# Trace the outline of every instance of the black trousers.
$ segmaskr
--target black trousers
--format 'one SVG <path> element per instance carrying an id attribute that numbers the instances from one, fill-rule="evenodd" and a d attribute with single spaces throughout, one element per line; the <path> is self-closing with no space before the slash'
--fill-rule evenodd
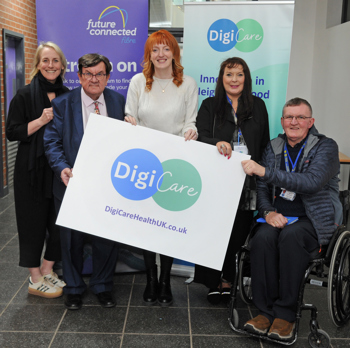
<path id="1" fill-rule="evenodd" d="M 319 248 L 316 232 L 312 224 L 308 218 L 304 217 L 297 222 L 279 229 L 267 224 L 260 225 L 251 241 L 251 263 L 252 281 L 253 301 L 260 313 L 269 319 L 271 324 L 275 318 L 283 319 L 294 323 L 296 316 L 296 311 L 299 288 L 312 253 L 315 249 Z"/>
<path id="2" fill-rule="evenodd" d="M 20 253 L 20 258 L 19 265 L 22 267 L 31 268 L 40 267 L 45 241 L 46 243 L 44 258 L 49 261 L 61 261 L 60 229 L 55 223 L 57 218 L 54 203 L 54 199 L 44 198 L 40 201 L 35 201 L 30 197 L 16 193 L 15 196 L 17 222 L 19 239 Z"/>
<path id="3" fill-rule="evenodd" d="M 237 210 L 236 216 L 232 230 L 228 246 L 225 257 L 222 271 L 217 270 L 198 265 L 195 265 L 195 275 L 194 280 L 195 282 L 204 284 L 207 288 L 216 288 L 220 284 L 221 276 L 226 280 L 230 282 L 233 282 L 235 275 L 235 258 L 236 254 L 245 241 L 249 233 L 253 218 L 253 211 L 249 211 Z M 220 235 L 220 231 L 213 231 L 214 234 Z"/>
<path id="4" fill-rule="evenodd" d="M 63 289 L 65 294 L 81 294 L 86 290 L 87 286 L 83 279 L 82 273 L 83 265 L 83 248 L 86 237 L 85 233 L 60 226 L 61 234 L 62 262 L 63 278 L 67 285 Z M 119 244 L 114 241 L 92 235 L 90 236 L 92 247 L 92 253 L 93 269 L 89 284 L 91 291 L 95 294 L 107 291 L 112 291 L 113 285 L 113 277 L 118 255 Z M 62 202 L 55 198 L 55 202 L 58 213 Z"/>

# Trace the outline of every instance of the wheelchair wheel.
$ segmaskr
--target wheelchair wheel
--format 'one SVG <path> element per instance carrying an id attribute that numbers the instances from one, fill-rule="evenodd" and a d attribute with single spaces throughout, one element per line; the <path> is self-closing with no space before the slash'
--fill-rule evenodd
<path id="1" fill-rule="evenodd" d="M 248 252 L 244 251 L 242 251 L 241 256 L 239 262 L 239 286 L 240 296 L 243 302 L 249 305 L 252 304 L 252 290 L 251 283 L 250 262 L 250 257 Z"/>
<path id="2" fill-rule="evenodd" d="M 320 329 L 319 329 L 315 332 L 317 333 L 310 332 L 308 339 L 309 345 L 314 348 L 320 347 L 325 348 L 331 347 L 330 346 L 330 338 L 328 334 L 324 331 Z"/>
<path id="3" fill-rule="evenodd" d="M 329 270 L 327 296 L 328 294 L 328 307 L 331 318 L 334 324 L 338 327 L 342 326 L 350 319 L 350 232 L 345 230 L 339 237 L 333 251 Z"/>

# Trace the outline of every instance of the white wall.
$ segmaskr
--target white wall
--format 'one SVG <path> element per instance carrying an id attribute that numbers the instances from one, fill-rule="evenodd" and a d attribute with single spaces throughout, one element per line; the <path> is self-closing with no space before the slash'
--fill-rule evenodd
<path id="1" fill-rule="evenodd" d="M 307 99 L 311 104 L 314 110 L 315 124 L 319 131 L 337 141 L 340 151 L 350 156 L 350 26 L 350 22 L 327 28 L 327 16 L 328 0 L 296 0 L 295 7 L 289 76 L 287 92 L 287 99 L 297 96 Z M 343 167 L 341 179 L 348 178 L 347 171 Z"/>

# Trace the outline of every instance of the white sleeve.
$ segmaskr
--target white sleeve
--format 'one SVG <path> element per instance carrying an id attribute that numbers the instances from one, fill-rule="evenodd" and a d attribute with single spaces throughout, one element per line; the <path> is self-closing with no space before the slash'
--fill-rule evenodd
<path id="1" fill-rule="evenodd" d="M 126 116 L 133 116 L 136 120 L 137 124 L 139 124 L 139 119 L 138 115 L 140 96 L 140 89 L 138 85 L 138 81 L 137 76 L 136 74 L 131 80 L 129 86 L 126 102 L 125 111 Z"/>
<path id="2" fill-rule="evenodd" d="M 183 135 L 190 129 L 197 131 L 197 129 L 195 125 L 198 109 L 198 89 L 197 85 L 195 81 L 192 77 L 188 76 L 184 76 L 184 79 L 188 80 L 187 81 L 183 81 L 188 84 L 185 96 L 185 104 L 186 109 L 185 122 L 182 131 Z"/>

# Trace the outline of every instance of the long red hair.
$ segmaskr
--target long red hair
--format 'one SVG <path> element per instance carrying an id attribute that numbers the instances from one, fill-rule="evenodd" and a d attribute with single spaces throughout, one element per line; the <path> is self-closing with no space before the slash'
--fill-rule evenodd
<path id="1" fill-rule="evenodd" d="M 145 44 L 144 51 L 144 58 L 142 63 L 143 69 L 143 73 L 146 79 L 146 90 L 150 91 L 152 89 L 153 77 L 155 71 L 154 66 L 150 59 L 152 50 L 155 45 L 160 44 L 168 45 L 173 54 L 172 68 L 173 82 L 178 88 L 182 84 L 183 80 L 183 67 L 180 63 L 180 49 L 178 44 L 174 36 L 166 30 L 162 29 L 150 35 L 147 40 Z"/>

